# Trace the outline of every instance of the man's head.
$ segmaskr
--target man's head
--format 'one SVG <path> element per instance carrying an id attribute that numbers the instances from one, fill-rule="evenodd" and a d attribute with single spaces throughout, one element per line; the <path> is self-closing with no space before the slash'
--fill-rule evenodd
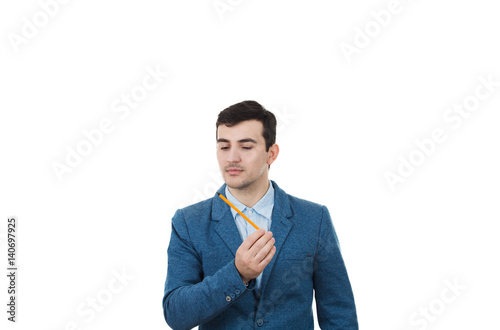
<path id="1" fill-rule="evenodd" d="M 239 189 L 244 189 L 253 185 L 267 184 L 269 166 L 276 158 L 279 152 L 278 146 L 275 142 L 276 136 L 276 117 L 255 101 L 244 101 L 231 106 L 220 112 L 216 123 L 217 157 L 222 175 L 226 183 L 230 188 Z"/>

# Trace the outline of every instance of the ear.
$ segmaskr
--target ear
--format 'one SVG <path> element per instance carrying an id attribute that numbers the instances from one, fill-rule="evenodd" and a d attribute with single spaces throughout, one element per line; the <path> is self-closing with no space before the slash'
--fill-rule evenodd
<path id="1" fill-rule="evenodd" d="M 268 157 L 267 164 L 270 165 L 275 161 L 278 156 L 279 152 L 279 147 L 276 143 L 269 148 L 268 155 Z"/>

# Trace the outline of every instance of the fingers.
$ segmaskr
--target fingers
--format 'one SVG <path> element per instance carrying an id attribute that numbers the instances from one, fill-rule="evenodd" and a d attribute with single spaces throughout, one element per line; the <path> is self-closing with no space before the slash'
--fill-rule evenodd
<path id="1" fill-rule="evenodd" d="M 276 246 L 272 245 L 272 246 L 269 252 L 265 258 L 261 261 L 260 266 L 263 267 L 267 266 L 267 264 L 271 261 L 275 254 L 276 250 Z"/>
<path id="2" fill-rule="evenodd" d="M 252 256 L 257 256 L 257 255 L 266 245 L 269 241 L 273 241 L 271 242 L 274 243 L 274 238 L 271 237 L 273 236 L 272 232 L 268 232 L 258 238 L 256 242 L 252 245 L 249 251 L 250 252 Z M 265 255 L 267 255 L 267 253 L 262 256 L 263 259 Z"/>
<path id="3" fill-rule="evenodd" d="M 253 233 L 247 237 L 241 245 L 245 250 L 249 250 L 255 243 L 259 238 L 265 234 L 265 230 L 262 228 Z"/>
<path id="4" fill-rule="evenodd" d="M 262 262 L 269 254 L 273 248 L 275 248 L 274 244 L 275 242 L 275 238 L 271 237 L 269 237 L 269 238 L 262 247 L 257 252 L 255 256 L 255 259 L 259 262 L 259 266 Z M 262 241 L 264 241 L 265 237 L 266 236 L 260 238 L 259 241 L 254 244 L 254 246 L 258 245 Z"/>

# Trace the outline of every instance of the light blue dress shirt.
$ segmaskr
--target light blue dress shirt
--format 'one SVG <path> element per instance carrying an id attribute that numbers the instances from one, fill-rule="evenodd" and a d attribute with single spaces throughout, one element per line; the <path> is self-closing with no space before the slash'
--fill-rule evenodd
<path id="1" fill-rule="evenodd" d="M 272 184 L 269 180 L 269 187 L 267 193 L 251 208 L 250 208 L 238 201 L 229 191 L 228 187 L 225 188 L 225 192 L 227 199 L 260 228 L 264 228 L 266 232 L 270 230 L 272 212 L 274 205 L 274 189 Z M 250 235 L 257 230 L 232 208 L 230 208 L 238 230 L 243 241 Z M 262 272 L 256 279 L 256 289 L 260 292 L 262 277 Z"/>

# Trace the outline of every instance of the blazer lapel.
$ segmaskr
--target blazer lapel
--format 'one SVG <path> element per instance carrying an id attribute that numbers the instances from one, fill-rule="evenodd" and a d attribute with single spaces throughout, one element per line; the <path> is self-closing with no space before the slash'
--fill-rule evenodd
<path id="1" fill-rule="evenodd" d="M 278 256 L 287 238 L 287 237 L 293 226 L 293 222 L 289 219 L 292 215 L 292 211 L 289 202 L 288 197 L 284 191 L 280 189 L 276 183 L 271 180 L 272 183 L 275 190 L 275 197 L 270 231 L 272 232 L 275 239 L 276 252 L 273 258 L 263 271 L 261 286 L 261 292 L 264 292 L 265 288 Z"/>
<path id="2" fill-rule="evenodd" d="M 231 251 L 235 257 L 236 256 L 236 252 L 239 247 L 243 242 L 240 235 L 231 212 L 230 210 L 230 206 L 225 203 L 216 193 L 212 201 L 212 220 L 219 222 L 214 226 L 217 233 Z M 217 192 L 225 196 L 225 183 Z"/>

